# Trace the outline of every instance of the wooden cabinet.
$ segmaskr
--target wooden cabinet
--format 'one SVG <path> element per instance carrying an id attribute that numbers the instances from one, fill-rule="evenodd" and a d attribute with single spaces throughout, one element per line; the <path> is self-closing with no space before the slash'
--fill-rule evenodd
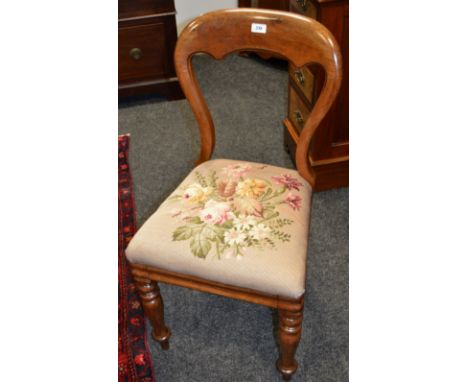
<path id="1" fill-rule="evenodd" d="M 175 73 L 173 55 L 177 38 L 177 33 L 175 17 L 175 9 L 173 0 L 119 0 L 119 35 L 118 52 L 119 68 L 118 72 L 119 78 L 119 97 L 138 95 L 158 94 L 173 99 L 184 98 Z"/>
<path id="2" fill-rule="evenodd" d="M 327 115 L 319 127 L 310 150 L 310 163 L 316 177 L 316 187 L 317 191 L 348 185 L 349 149 L 349 132 L 348 75 L 349 71 L 348 60 L 349 41 L 348 28 L 349 12 L 348 0 L 290 0 L 290 11 L 302 14 L 315 19 L 323 24 L 333 33 L 341 48 L 343 59 L 343 78 L 341 90 Z M 285 132 L 285 143 L 294 160 L 296 145 L 302 126 L 314 104 L 324 82 L 324 77 L 322 72 L 313 67 L 296 68 L 289 64 L 289 96 L 288 117 L 284 120 Z"/>

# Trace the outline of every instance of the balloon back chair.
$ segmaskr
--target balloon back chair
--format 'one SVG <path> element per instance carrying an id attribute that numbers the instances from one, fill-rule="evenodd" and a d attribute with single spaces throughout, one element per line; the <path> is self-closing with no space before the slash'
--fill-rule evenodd
<path id="1" fill-rule="evenodd" d="M 279 322 L 278 336 L 279 356 L 276 365 L 285 380 L 289 380 L 298 367 L 294 356 L 301 336 L 311 198 L 315 180 L 309 165 L 309 146 L 319 125 L 337 95 L 341 81 L 341 58 L 337 42 L 326 28 L 312 19 L 290 13 L 266 10 L 234 9 L 211 12 L 198 17 L 188 25 L 179 37 L 175 52 L 175 67 L 182 88 L 198 122 L 201 139 L 201 151 L 195 168 L 138 231 L 129 244 L 126 252 L 143 306 L 145 314 L 152 324 L 152 337 L 168 350 L 171 332 L 164 322 L 164 310 L 158 282 L 179 286 L 267 306 L 278 310 Z M 319 97 L 300 134 L 295 156 L 298 171 L 257 163 L 221 159 L 210 160 L 215 144 L 215 133 L 212 118 L 193 71 L 191 58 L 197 53 L 205 53 L 218 60 L 233 52 L 254 51 L 272 53 L 284 57 L 298 67 L 310 64 L 319 64 L 326 74 L 326 80 Z"/>

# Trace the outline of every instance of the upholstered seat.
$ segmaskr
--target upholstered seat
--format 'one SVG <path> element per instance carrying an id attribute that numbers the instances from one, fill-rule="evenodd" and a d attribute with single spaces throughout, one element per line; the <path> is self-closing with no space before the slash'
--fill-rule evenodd
<path id="1" fill-rule="evenodd" d="M 195 168 L 150 218 L 144 224 L 131 241 L 125 253 L 129 261 L 225 284 L 289 298 L 299 298 L 305 292 L 305 274 L 311 191 L 311 187 L 296 171 L 258 163 L 219 159 L 205 162 Z"/>

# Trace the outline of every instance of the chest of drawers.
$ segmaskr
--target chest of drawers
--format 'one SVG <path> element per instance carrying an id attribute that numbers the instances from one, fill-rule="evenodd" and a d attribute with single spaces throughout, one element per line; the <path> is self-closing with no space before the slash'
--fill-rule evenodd
<path id="1" fill-rule="evenodd" d="M 328 28 L 336 38 L 341 49 L 343 60 L 343 79 L 341 89 L 333 105 L 319 127 L 311 146 L 309 159 L 316 178 L 316 191 L 349 185 L 349 127 L 348 84 L 349 72 L 348 67 L 349 34 L 348 30 L 349 10 L 348 0 L 290 0 L 290 11 L 314 18 Z M 284 121 L 286 147 L 294 159 L 296 144 L 304 122 L 312 109 L 325 80 L 322 72 L 313 67 L 297 68 L 289 64 L 289 97 L 288 116 Z"/>
<path id="2" fill-rule="evenodd" d="M 175 17 L 175 9 L 173 0 L 119 0 L 119 15 L 118 52 L 119 68 L 118 72 L 119 80 L 119 97 L 154 94 L 163 95 L 170 99 L 179 99 L 183 97 L 175 72 L 173 61 L 173 55 L 177 38 L 177 33 Z"/>

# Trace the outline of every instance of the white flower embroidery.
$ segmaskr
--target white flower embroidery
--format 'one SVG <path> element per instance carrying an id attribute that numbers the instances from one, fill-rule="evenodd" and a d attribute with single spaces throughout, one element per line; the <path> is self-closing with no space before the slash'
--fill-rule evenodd
<path id="1" fill-rule="evenodd" d="M 235 228 L 239 229 L 240 230 L 247 230 L 256 225 L 256 219 L 252 216 L 240 214 L 238 218 L 234 217 L 233 221 Z"/>
<path id="2" fill-rule="evenodd" d="M 241 231 L 235 228 L 234 228 L 224 233 L 224 241 L 231 246 L 235 245 L 239 245 L 243 243 L 246 239 L 247 235 Z"/>
<path id="3" fill-rule="evenodd" d="M 257 240 L 261 240 L 267 238 L 270 234 L 271 230 L 272 229 L 267 226 L 263 224 L 259 224 L 255 226 L 254 226 L 249 233 L 253 238 Z"/>

